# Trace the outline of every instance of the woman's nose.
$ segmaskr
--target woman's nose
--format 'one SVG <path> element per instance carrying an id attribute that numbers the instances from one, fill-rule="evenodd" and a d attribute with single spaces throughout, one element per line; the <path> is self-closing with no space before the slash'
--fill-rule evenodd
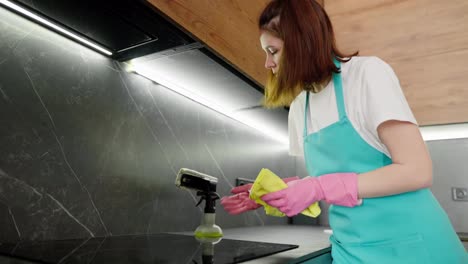
<path id="1" fill-rule="evenodd" d="M 265 62 L 265 68 L 267 69 L 271 69 L 275 67 L 276 65 L 273 60 L 272 60 L 269 58 L 267 58 Z"/>

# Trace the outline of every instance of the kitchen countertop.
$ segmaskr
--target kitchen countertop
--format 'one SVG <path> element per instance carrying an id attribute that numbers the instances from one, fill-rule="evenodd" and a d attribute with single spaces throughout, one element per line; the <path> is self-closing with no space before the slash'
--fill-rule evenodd
<path id="1" fill-rule="evenodd" d="M 468 232 L 457 232 L 457 234 L 460 238 L 462 241 L 464 246 L 468 253 Z"/>
<path id="2" fill-rule="evenodd" d="M 324 233 L 325 228 L 316 226 L 275 225 L 224 229 L 224 238 L 214 244 L 199 241 L 190 232 L 129 235 L 42 241 L 19 241 L 12 243 L 0 243 L 0 263 L 58 263 L 82 264 L 81 263 L 189 263 L 210 263 L 221 264 L 250 259 L 242 263 L 272 264 L 277 263 L 296 263 L 295 260 L 306 255 L 325 255 L 329 250 L 328 234 Z M 29 261 L 23 261 L 18 258 L 24 259 Z"/>
<path id="3" fill-rule="evenodd" d="M 322 250 L 330 246 L 329 238 L 330 234 L 323 232 L 326 230 L 330 230 L 326 227 L 320 226 L 277 225 L 275 226 L 264 226 L 237 228 L 223 229 L 225 239 L 234 239 L 265 242 L 291 244 L 299 245 L 299 248 L 294 249 L 261 258 L 242 263 L 249 264 L 269 264 L 294 262 L 294 260 L 317 251 Z M 463 241 L 463 244 L 468 252 L 468 241 Z"/>
<path id="4" fill-rule="evenodd" d="M 277 225 L 270 226 L 261 226 L 223 229 L 224 238 L 231 239 L 276 243 L 291 244 L 299 245 L 299 248 L 294 249 L 261 258 L 242 263 L 249 264 L 271 264 L 280 263 L 284 264 L 309 254 L 326 248 L 330 246 L 329 237 L 331 235 L 323 231 L 329 228 L 320 226 Z"/>
<path id="5" fill-rule="evenodd" d="M 20 259 L 0 255 L 0 263 L 3 264 L 37 264 L 37 262 L 32 262 Z"/>
<path id="6" fill-rule="evenodd" d="M 74 240 L 50 241 L 27 243 L 23 242 L 17 245 L 4 244 L 5 249 L 13 247 L 19 255 L 31 259 L 48 259 L 50 263 L 60 263 L 67 257 L 68 263 L 127 263 L 125 259 L 140 259 L 145 261 L 138 263 L 153 263 L 163 259 L 169 263 L 180 263 L 181 258 L 186 260 L 186 250 L 190 250 L 188 258 L 199 261 L 201 256 L 200 245 L 193 236 L 193 232 L 179 232 L 172 235 L 167 233 L 144 235 L 121 236 L 96 239 Z M 261 255 L 268 252 L 287 250 L 274 254 L 243 262 L 247 264 L 269 264 L 282 263 L 295 264 L 321 254 L 325 258 L 330 257 L 326 253 L 330 252 L 329 233 L 326 227 L 319 226 L 281 225 L 272 226 L 260 226 L 236 228 L 225 228 L 223 241 L 209 249 L 214 255 L 214 263 L 219 263 L 230 260 L 234 255 L 240 259 L 247 257 L 251 254 Z M 0 256 L 0 263 L 25 264 L 30 262 L 4 256 Z M 293 245 L 297 245 L 299 247 L 288 250 Z M 468 249 L 466 241 L 464 245 Z M 188 239 L 182 237 L 193 238 Z"/>

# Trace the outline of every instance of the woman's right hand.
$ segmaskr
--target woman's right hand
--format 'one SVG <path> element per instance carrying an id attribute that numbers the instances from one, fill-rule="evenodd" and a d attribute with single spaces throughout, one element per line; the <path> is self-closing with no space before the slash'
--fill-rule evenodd
<path id="1" fill-rule="evenodd" d="M 251 183 L 239 186 L 238 186 L 231 189 L 231 191 L 234 195 L 222 197 L 221 201 L 221 205 L 223 205 L 224 209 L 230 214 L 235 215 L 246 212 L 252 210 L 258 209 L 261 205 L 250 199 L 249 194 L 250 188 L 251 190 L 252 185 Z"/>
<path id="2" fill-rule="evenodd" d="M 234 195 L 222 197 L 221 204 L 228 213 L 234 215 L 257 209 L 263 205 L 258 204 L 250 198 L 250 190 L 253 184 L 249 183 L 241 186 L 237 186 L 231 189 L 231 193 Z M 286 183 L 300 179 L 297 175 L 293 177 L 286 178 L 282 180 Z"/>

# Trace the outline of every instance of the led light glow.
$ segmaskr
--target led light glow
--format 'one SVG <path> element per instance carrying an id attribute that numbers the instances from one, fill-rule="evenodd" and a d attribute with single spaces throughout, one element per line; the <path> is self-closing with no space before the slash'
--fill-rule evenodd
<path id="1" fill-rule="evenodd" d="M 288 144 L 289 142 L 288 137 L 279 133 L 275 133 L 275 129 L 254 117 L 247 112 L 236 112 L 235 109 L 231 109 L 217 104 L 201 95 L 186 89 L 172 82 L 167 78 L 148 68 L 142 63 L 132 61 L 128 66 L 130 71 L 133 71 L 157 83 L 203 105 L 240 122 L 248 126 L 258 130 L 281 143 Z M 462 138 L 468 138 L 468 123 L 466 124 L 440 125 L 432 126 L 425 126 L 419 128 L 425 141 Z"/>
<path id="2" fill-rule="evenodd" d="M 192 100 L 197 102 L 228 117 L 229 117 L 257 130 L 277 141 L 284 144 L 289 144 L 289 140 L 287 136 L 276 133 L 274 129 L 258 120 L 251 118 L 247 113 L 237 112 L 233 111 L 236 109 L 229 109 L 224 106 L 219 105 L 213 102 L 201 95 L 188 90 L 172 82 L 163 76 L 145 66 L 145 65 L 133 61 L 128 65 L 128 70 L 132 71 L 149 79 Z"/>
<path id="3" fill-rule="evenodd" d="M 425 141 L 441 140 L 446 139 L 468 138 L 468 123 L 464 123 L 462 124 L 441 125 L 429 126 L 425 126 L 419 128 Z"/>
<path id="4" fill-rule="evenodd" d="M 50 27 L 88 46 L 105 54 L 109 56 L 112 55 L 112 52 L 79 36 L 61 27 L 56 25 L 37 15 L 18 5 L 6 0 L 0 0 L 0 4 L 1 4 L 15 10 L 28 17 L 42 24 Z"/>

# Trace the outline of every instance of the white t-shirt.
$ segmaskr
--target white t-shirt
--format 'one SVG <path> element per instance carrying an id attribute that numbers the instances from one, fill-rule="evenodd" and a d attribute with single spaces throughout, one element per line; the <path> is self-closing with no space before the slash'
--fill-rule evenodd
<path id="1" fill-rule="evenodd" d="M 381 123 L 390 120 L 406 121 L 417 124 L 414 116 L 401 89 L 399 81 L 391 67 L 387 63 L 376 57 L 353 57 L 349 62 L 341 63 L 341 72 L 343 95 L 345 103 L 345 111 L 354 128 L 368 144 L 390 157 L 388 150 L 378 137 L 377 128 Z M 339 120 L 333 81 L 328 84 L 320 93 L 309 93 L 309 105 L 308 134 L 315 132 Z M 297 156 L 303 156 L 303 134 L 306 91 L 302 91 L 291 104 L 288 119 L 290 146 L 290 155 Z"/>

